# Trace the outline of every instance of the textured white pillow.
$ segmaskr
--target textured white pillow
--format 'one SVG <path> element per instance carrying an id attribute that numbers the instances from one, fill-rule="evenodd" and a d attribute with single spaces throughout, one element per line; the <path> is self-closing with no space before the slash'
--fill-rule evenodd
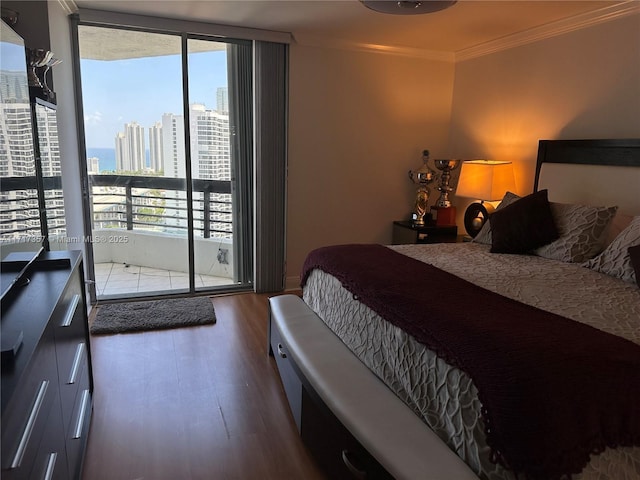
<path id="1" fill-rule="evenodd" d="M 618 207 L 597 207 L 582 205 L 556 203 L 552 202 L 551 209 L 556 227 L 560 236 L 557 240 L 537 249 L 533 253 L 542 257 L 567 262 L 585 262 L 601 252 L 604 246 L 605 236 L 604 234 L 609 224 L 616 213 Z"/>
<path id="2" fill-rule="evenodd" d="M 472 241 L 478 243 L 492 245 L 492 239 L 490 223 L 487 218 L 484 224 L 480 231 Z M 517 200 L 521 198 L 517 195 L 511 192 L 506 192 L 503 198 L 498 206 L 497 206 L 496 210 L 499 210 L 513 203 Z"/>
<path id="3" fill-rule="evenodd" d="M 640 244 L 640 216 L 635 216 L 631 222 L 602 253 L 590 260 L 582 264 L 582 266 L 619 278 L 627 282 L 636 283 L 635 273 L 628 250 L 629 248 Z"/>

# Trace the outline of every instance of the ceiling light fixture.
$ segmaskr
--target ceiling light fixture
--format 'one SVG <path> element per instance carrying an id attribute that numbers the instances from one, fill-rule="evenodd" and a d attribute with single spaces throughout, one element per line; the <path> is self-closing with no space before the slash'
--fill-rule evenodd
<path id="1" fill-rule="evenodd" d="M 413 15 L 430 13 L 445 9 L 455 4 L 458 0 L 428 0 L 416 1 L 388 0 L 359 0 L 363 5 L 372 10 L 382 13 L 401 15 Z"/>

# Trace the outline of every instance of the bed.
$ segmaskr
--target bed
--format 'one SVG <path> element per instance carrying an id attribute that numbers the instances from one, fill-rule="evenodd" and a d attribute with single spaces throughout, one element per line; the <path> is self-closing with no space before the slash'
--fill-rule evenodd
<path id="1" fill-rule="evenodd" d="M 335 439 L 314 446 L 315 439 L 332 418 L 362 447 L 356 462 L 346 448 L 338 448 L 346 478 L 472 478 L 495 479 L 536 478 L 616 479 L 640 478 L 640 288 L 629 255 L 640 242 L 640 140 L 540 140 L 534 194 L 522 198 L 507 193 L 494 217 L 471 243 L 387 246 L 373 245 L 330 246 L 310 253 L 302 273 L 303 299 L 276 297 L 271 302 L 270 343 L 301 435 L 312 450 L 332 449 Z M 519 225 L 523 208 L 548 209 L 545 219 L 553 218 L 548 239 L 533 239 L 546 228 Z M 296 386 L 287 387 L 287 374 Z M 330 478 L 343 476 L 331 469 Z M 320 452 L 320 464 L 328 454 Z"/>

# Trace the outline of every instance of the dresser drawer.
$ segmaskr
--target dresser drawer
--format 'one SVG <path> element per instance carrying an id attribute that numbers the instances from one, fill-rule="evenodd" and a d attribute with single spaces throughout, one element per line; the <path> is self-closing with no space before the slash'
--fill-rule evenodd
<path id="1" fill-rule="evenodd" d="M 7 470 L 23 470 L 32 466 L 38 443 L 46 423 L 48 413 L 55 399 L 58 395 L 58 380 L 52 328 L 47 327 L 41 337 L 35 353 L 25 370 L 23 374 L 23 379 L 15 390 L 6 408 L 2 413 L 2 442 L 1 446 L 2 458 L 2 476 L 4 479 Z"/>
<path id="2" fill-rule="evenodd" d="M 57 479 L 80 479 L 82 462 L 91 416 L 91 399 L 92 379 L 89 341 L 82 269 L 81 251 L 65 252 L 49 252 L 43 255 L 42 268 L 35 268 L 30 277 L 31 282 L 22 289 L 9 306 L 3 310 L 3 330 L 23 330 L 23 343 L 13 363 L 2 365 L 2 393 L 1 476 L 2 480 Z"/>
<path id="3" fill-rule="evenodd" d="M 270 332 L 270 342 L 277 366 L 294 420 L 299 432 L 301 427 L 302 389 L 302 384 L 292 365 L 292 361 L 287 348 L 282 339 L 281 334 L 276 323 L 272 321 Z"/>
<path id="4" fill-rule="evenodd" d="M 46 432 L 48 416 L 51 411 L 59 416 L 59 403 L 57 411 L 54 407 L 54 401 L 59 400 L 57 379 L 39 377 L 37 382 L 28 381 L 29 385 L 19 394 L 24 403 L 20 403 L 19 408 L 11 409 L 3 416 L 2 455 L 2 479 L 27 479 L 36 460 L 41 440 Z"/>
<path id="5" fill-rule="evenodd" d="M 64 356 L 64 361 L 61 361 L 59 352 L 58 351 L 60 390 L 60 394 L 62 402 L 62 413 L 65 430 L 71 428 L 72 419 L 75 401 L 79 391 L 84 388 L 88 388 L 88 350 L 84 340 L 70 345 L 65 345 L 65 348 L 68 352 Z"/>
<path id="6" fill-rule="evenodd" d="M 50 321 L 54 325 L 55 329 L 56 341 L 64 340 L 66 338 L 74 338 L 85 337 L 87 329 L 85 312 L 83 311 L 84 303 L 82 294 L 79 283 L 75 282 L 69 284 L 63 294 L 60 302 L 56 307 Z"/>
<path id="7" fill-rule="evenodd" d="M 74 405 L 71 423 L 66 431 L 66 447 L 68 462 L 68 467 L 71 478 L 79 478 L 82 465 L 82 456 L 86 445 L 90 424 L 92 405 L 92 396 L 89 389 L 87 369 L 83 374 L 83 378 L 87 377 L 80 386 Z"/>
<path id="8" fill-rule="evenodd" d="M 50 321 L 55 327 L 56 342 L 64 341 L 70 339 L 85 338 L 87 329 L 86 322 L 86 312 L 83 311 L 84 307 L 84 301 L 82 289 L 81 278 L 77 269 L 71 276 L 59 302 L 58 302 L 52 315 Z"/>
<path id="9" fill-rule="evenodd" d="M 47 424 L 45 428 L 33 466 L 30 477 L 31 480 L 41 480 L 45 479 L 56 480 L 65 480 L 69 478 L 62 420 L 59 414 L 60 408 L 60 401 L 57 396 L 54 400 L 54 404 L 49 414 Z"/>
<path id="10" fill-rule="evenodd" d="M 63 425 L 67 428 L 71 420 L 74 403 L 78 389 L 79 376 L 88 360 L 89 355 L 86 337 L 86 318 L 80 285 L 74 273 L 73 279 L 63 294 L 62 299 L 56 308 L 50 323 L 54 325 L 54 333 L 56 345 L 56 353 L 62 403 Z"/>

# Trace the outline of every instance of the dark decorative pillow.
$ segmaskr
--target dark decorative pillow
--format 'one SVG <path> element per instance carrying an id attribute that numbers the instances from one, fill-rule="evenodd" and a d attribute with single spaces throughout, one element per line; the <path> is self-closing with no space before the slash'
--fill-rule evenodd
<path id="1" fill-rule="evenodd" d="M 534 249 L 547 244 L 557 239 L 559 235 L 555 225 L 548 198 L 548 191 L 544 189 L 522 198 L 500 210 L 496 210 L 489 218 L 491 224 L 492 240 L 491 253 L 510 253 L 514 254 L 527 253 Z"/>
<path id="2" fill-rule="evenodd" d="M 628 251 L 635 274 L 636 283 L 640 288 L 640 245 L 628 247 Z"/>
<path id="3" fill-rule="evenodd" d="M 475 243 L 479 243 L 491 245 L 492 241 L 490 223 L 489 221 L 485 221 L 484 225 L 476 237 L 471 240 Z M 505 207 L 511 204 L 521 198 L 521 197 L 509 191 L 505 193 L 505 194 L 502 200 L 496 208 L 496 210 L 500 210 Z"/>

